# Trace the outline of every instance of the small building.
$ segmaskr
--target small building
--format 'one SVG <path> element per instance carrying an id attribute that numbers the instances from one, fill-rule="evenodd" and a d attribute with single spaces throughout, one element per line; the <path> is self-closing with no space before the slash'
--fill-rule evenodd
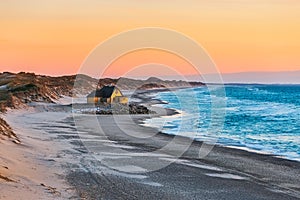
<path id="1" fill-rule="evenodd" d="M 90 93 L 87 97 L 87 103 L 99 104 L 102 103 L 110 103 L 108 104 L 116 103 L 127 104 L 128 102 L 128 97 L 123 96 L 122 92 L 115 86 L 105 86 L 100 89 L 98 89 Z"/>

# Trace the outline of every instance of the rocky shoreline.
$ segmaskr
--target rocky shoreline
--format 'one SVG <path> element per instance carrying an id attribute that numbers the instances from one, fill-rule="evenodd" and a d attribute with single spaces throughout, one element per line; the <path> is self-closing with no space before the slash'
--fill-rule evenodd
<path id="1" fill-rule="evenodd" d="M 155 112 L 150 110 L 145 106 L 141 105 L 137 103 L 130 103 L 128 105 L 126 104 L 101 105 L 101 104 L 96 105 L 86 104 L 73 106 L 73 109 L 74 107 L 76 113 L 88 114 L 105 115 L 116 115 L 135 114 L 155 114 Z"/>

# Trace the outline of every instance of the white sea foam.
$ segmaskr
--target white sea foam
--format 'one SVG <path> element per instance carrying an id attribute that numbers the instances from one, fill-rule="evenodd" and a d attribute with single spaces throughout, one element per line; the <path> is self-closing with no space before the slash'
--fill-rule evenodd
<path id="1" fill-rule="evenodd" d="M 163 185 L 159 183 L 150 181 L 144 181 L 140 183 L 144 184 L 156 187 L 162 187 Z"/>
<path id="2" fill-rule="evenodd" d="M 126 165 L 122 166 L 113 166 L 114 169 L 125 172 L 131 173 L 135 172 L 133 173 L 141 172 L 139 173 L 144 173 L 148 171 L 147 169 L 137 166 L 131 165 Z"/>
<path id="3" fill-rule="evenodd" d="M 227 179 L 240 180 L 246 180 L 249 178 L 245 177 L 244 177 L 237 175 L 226 173 L 218 174 L 220 173 L 206 173 L 205 175 L 212 177 Z"/>
<path id="4" fill-rule="evenodd" d="M 181 96 L 187 95 L 182 99 L 187 101 L 181 115 L 150 120 L 146 121 L 145 126 L 150 126 L 158 128 L 166 134 L 177 135 L 188 137 L 214 144 L 217 142 L 217 144 L 262 154 L 272 154 L 293 160 L 300 159 L 300 126 L 299 122 L 300 110 L 299 104 L 293 98 L 297 98 L 298 93 L 288 94 L 281 87 L 275 92 L 277 86 L 245 85 L 229 85 L 228 88 L 232 90 L 232 94 L 226 97 L 228 107 L 226 109 L 227 113 L 226 118 L 222 132 L 215 133 L 211 133 L 208 128 L 211 127 L 211 121 L 210 102 L 211 96 L 205 92 L 205 88 L 201 88 L 193 91 L 198 92 L 197 101 L 200 107 L 194 111 L 194 104 L 189 97 L 190 89 L 183 89 L 176 92 Z M 169 101 L 167 105 L 161 105 L 159 106 L 170 108 L 179 108 L 184 102 L 179 105 L 173 93 L 165 92 L 155 96 L 163 101 Z M 197 114 L 200 118 L 190 117 Z M 299 90 L 292 89 L 293 93 Z M 279 94 L 283 91 L 283 95 Z"/>
<path id="5" fill-rule="evenodd" d="M 114 144 L 106 144 L 106 146 L 115 147 L 116 148 L 129 149 L 135 149 L 135 147 L 130 146 L 126 145 Z"/>
<path id="6" fill-rule="evenodd" d="M 160 158 L 160 160 L 164 160 L 172 163 L 176 163 L 192 167 L 208 170 L 215 171 L 223 171 L 223 170 L 217 167 L 211 166 L 210 165 L 194 163 L 187 160 L 182 159 L 170 158 Z"/>

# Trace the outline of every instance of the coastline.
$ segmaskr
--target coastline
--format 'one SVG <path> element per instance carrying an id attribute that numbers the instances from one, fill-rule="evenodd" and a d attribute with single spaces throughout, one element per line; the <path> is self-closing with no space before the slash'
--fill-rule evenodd
<path id="1" fill-rule="evenodd" d="M 212 144 L 208 142 L 202 140 L 198 138 L 196 138 L 193 140 L 206 143 L 212 145 L 221 147 L 234 149 L 238 150 L 245 151 L 258 154 L 270 156 L 272 157 L 291 161 L 300 162 L 300 159 L 282 155 L 262 150 L 258 150 L 245 146 L 236 146 L 224 143 L 216 143 Z M 168 103 L 159 99 L 150 97 L 148 98 L 141 98 L 143 102 L 144 99 L 146 103 L 147 102 L 151 102 L 149 106 L 149 107 L 157 105 L 163 105 Z M 166 108 L 162 106 L 161 107 L 165 109 L 170 110 L 170 113 L 165 115 L 167 117 L 181 113 L 182 111 L 174 109 L 175 108 Z M 150 91 L 149 92 L 149 94 L 160 92 L 169 91 L 167 90 L 154 90 L 154 92 Z M 145 90 L 144 92 L 140 94 L 144 95 L 148 93 L 147 91 L 146 91 Z M 174 136 L 174 135 L 169 133 L 165 133 L 163 134 Z M 184 137 L 188 137 L 189 139 L 189 136 L 182 136 Z M 177 88 L 180 89 L 186 89 L 184 88 Z M 160 116 L 157 117 L 163 117 L 164 115 Z M 145 123 L 141 123 L 142 126 Z M 175 90 L 177 89 L 172 88 Z M 150 125 L 149 125 L 150 127 L 152 126 Z M 266 84 L 261 84 L 264 85 Z M 173 114 L 172 112 L 173 110 Z"/>
<path id="2" fill-rule="evenodd" d="M 288 158 L 273 154 L 241 147 L 235 146 L 228 146 L 220 144 L 213 144 L 213 151 L 209 154 L 228 154 L 230 158 L 232 153 L 244 157 L 249 157 L 256 161 L 263 162 L 272 163 L 272 164 L 280 166 L 278 169 L 284 166 L 289 166 L 295 168 L 295 174 L 297 174 L 297 169 L 300 169 L 300 163 L 298 160 L 288 159 Z M 219 159 L 214 159 L 214 155 L 208 155 L 207 157 L 201 160 L 205 160 L 211 164 L 213 163 L 217 165 L 220 164 L 224 167 L 229 168 L 237 168 L 236 165 L 238 163 L 223 162 L 221 164 Z M 141 101 L 150 102 L 150 110 L 154 106 L 158 104 L 166 104 L 161 100 L 155 99 L 151 98 L 143 98 Z M 168 114 L 164 115 L 165 114 L 160 114 L 156 117 L 170 116 L 179 114 L 179 111 L 171 108 L 166 108 L 162 107 L 160 108 L 166 109 L 170 111 Z M 300 176 L 297 177 L 294 182 L 294 187 L 292 187 L 292 190 L 296 188 L 296 196 L 300 198 L 300 186 L 297 186 L 297 180 L 300 180 Z M 199 147 L 200 150 L 202 144 L 210 145 L 210 144 L 200 140 L 193 140 L 193 144 Z M 175 136 L 164 132 L 157 133 L 163 136 L 163 137 L 167 137 L 171 139 L 175 137 Z M 262 176 L 262 174 L 256 174 L 253 170 L 247 169 L 247 173 L 251 172 L 251 175 L 257 175 Z M 149 94 L 153 93 L 162 92 L 166 90 L 154 90 L 153 92 L 149 90 Z M 197 154 L 196 157 L 183 156 L 182 158 L 197 159 Z M 139 121 L 140 126 L 145 124 L 145 119 Z M 184 139 L 189 138 L 185 136 L 176 136 L 177 137 L 181 137 Z M 146 90 L 144 93 L 140 93 L 143 95 L 148 93 Z M 251 166 L 251 163 L 249 161 L 248 166 Z M 283 187 L 288 191 L 290 189 Z M 189 155 L 188 151 L 185 155 Z M 275 168 L 274 171 L 278 171 Z M 156 127 L 151 127 L 154 128 Z"/>
<path id="3" fill-rule="evenodd" d="M 122 116 L 119 120 L 120 124 L 116 124 L 111 116 L 97 115 L 97 120 L 106 126 L 105 137 L 99 135 L 96 127 L 85 127 L 78 131 L 73 117 L 87 121 L 86 125 L 94 120 L 96 116 L 84 114 L 73 116 L 70 110 L 70 106 L 62 106 L 44 105 L 34 111 L 26 111 L 20 114 L 18 110 L 7 114 L 7 118 L 12 127 L 21 138 L 23 145 L 19 147 L 20 152 L 26 145 L 30 150 L 31 159 L 39 162 L 43 157 L 43 164 L 38 166 L 41 170 L 40 180 L 45 180 L 47 185 L 53 188 L 57 188 L 60 193 L 52 194 L 43 186 L 36 182 L 35 187 L 39 188 L 41 194 L 45 193 L 49 195 L 48 199 L 65 199 L 69 191 L 76 190 L 76 195 L 82 199 L 95 199 L 99 198 L 108 199 L 116 198 L 131 199 L 138 199 L 142 196 L 146 199 L 189 199 L 194 198 L 217 199 L 223 198 L 228 199 L 300 199 L 299 175 L 300 163 L 270 156 L 215 145 L 212 151 L 205 158 L 199 159 L 198 154 L 203 142 L 199 141 L 193 141 L 185 153 L 179 158 L 172 156 L 172 152 L 162 152 L 159 160 L 152 156 L 142 158 L 142 163 L 137 160 L 134 166 L 142 172 L 134 173 L 126 166 L 126 162 L 132 162 L 139 158 L 132 157 L 131 153 L 150 153 L 161 148 L 173 140 L 174 136 L 159 132 L 154 128 L 140 126 L 149 115 L 132 115 L 135 126 L 130 125 L 127 116 Z M 143 103 L 157 110 L 155 117 L 178 114 L 175 110 L 154 106 L 160 101 L 147 98 Z M 147 138 L 136 138 L 125 135 L 120 130 L 120 126 Z M 158 165 L 167 161 L 167 166 L 156 171 L 146 170 L 153 165 Z M 48 174 L 61 174 L 49 180 L 43 170 L 47 165 L 51 169 Z M 42 146 L 35 145 L 37 141 L 41 144 L 47 144 L 51 151 L 47 150 L 44 155 L 40 153 Z M 178 137 L 179 142 L 190 142 L 186 137 Z M 127 150 L 124 154 L 114 154 L 115 150 Z M 55 183 L 57 181 L 68 181 L 64 186 Z M 28 176 L 28 180 L 36 178 Z M 106 164 L 115 164 L 110 167 Z M 121 168 L 114 169 L 115 165 Z M 27 131 L 24 136 L 23 129 Z M 44 107 L 49 107 L 46 112 Z M 146 137 L 152 134 L 151 138 Z"/>
<path id="4" fill-rule="evenodd" d="M 225 147 L 215 146 L 209 155 L 202 159 L 198 159 L 198 151 L 203 142 L 193 141 L 189 148 L 178 160 L 166 157 L 165 159 L 172 159 L 170 165 L 156 172 L 148 172 L 153 175 L 157 173 L 167 179 L 158 183 L 162 185 L 173 184 L 165 181 L 176 175 L 176 173 L 184 169 L 181 165 L 189 166 L 190 168 L 184 170 L 186 176 L 195 178 L 193 184 L 187 180 L 182 180 L 182 186 L 178 188 L 177 186 L 173 185 L 176 188 L 182 190 L 188 190 L 184 184 L 191 185 L 195 187 L 210 180 L 203 177 L 199 178 L 199 174 L 203 168 L 208 171 L 212 171 L 215 173 L 206 173 L 207 176 L 216 176 L 214 184 L 218 185 L 220 181 L 229 185 L 233 184 L 238 184 L 243 187 L 242 193 L 238 185 L 233 188 L 228 188 L 224 186 L 225 191 L 234 193 L 238 191 L 240 196 L 244 199 L 258 199 L 262 198 L 271 199 L 296 199 L 300 197 L 298 184 L 299 176 L 297 173 L 300 167 L 300 163 L 292 161 L 262 155 L 245 151 L 227 148 Z M 109 124 L 107 128 L 108 138 L 125 148 L 129 147 L 142 149 L 142 152 L 146 151 L 154 151 L 169 143 L 175 137 L 162 133 L 158 133 L 148 141 L 137 139 L 129 138 L 125 136 L 117 130 L 112 130 L 116 125 Z M 150 165 L 154 162 L 150 157 L 142 161 L 147 164 L 141 165 L 146 168 Z M 98 116 L 106 124 L 112 120 L 109 115 L 104 117 Z M 237 199 L 241 199 L 227 194 L 226 198 Z M 186 194 L 179 198 L 191 198 L 190 194 Z M 143 119 L 147 116 L 137 116 L 136 121 Z M 180 137 L 179 141 L 184 141 L 188 138 Z M 137 188 L 131 188 L 133 191 L 137 191 L 138 185 Z M 162 190 L 154 189 L 154 193 Z M 284 197 L 280 195 L 292 195 Z M 120 160 L 119 166 L 123 164 Z M 196 194 L 201 196 L 201 192 Z M 149 131 L 154 130 L 150 127 Z M 246 182 L 251 183 L 248 186 Z M 77 185 L 79 188 L 83 185 Z M 211 191 L 208 187 L 206 190 Z M 218 198 L 223 195 L 219 194 Z M 130 129 L 133 131 L 136 129 Z M 259 192 L 258 190 L 264 190 Z"/>

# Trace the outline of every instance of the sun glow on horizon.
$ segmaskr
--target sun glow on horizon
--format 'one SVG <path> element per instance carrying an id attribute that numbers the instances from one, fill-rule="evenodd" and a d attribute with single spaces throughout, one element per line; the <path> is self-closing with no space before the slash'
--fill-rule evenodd
<path id="1" fill-rule="evenodd" d="M 127 1 L 123 0 L 101 1 L 92 0 L 87 2 L 82 0 L 70 1 L 40 1 L 28 0 L 22 1 L 12 0 L 0 2 L 0 24 L 2 28 L 0 35 L 0 52 L 1 58 L 0 71 L 29 71 L 41 74 L 55 75 L 70 74 L 76 74 L 82 63 L 91 51 L 100 43 L 113 35 L 124 31 L 142 27 L 161 27 L 175 30 L 192 38 L 205 48 L 222 73 L 249 71 L 285 71 L 300 70 L 300 42 L 299 38 L 300 32 L 300 1 L 273 0 L 249 1 L 240 0 L 226 1 L 213 0 L 209 1 L 200 0 L 152 2 L 148 1 Z M 183 62 L 168 55 L 160 56 L 148 51 L 144 51 L 115 62 L 113 73 L 122 74 L 125 66 L 140 64 L 141 58 L 153 62 L 153 55 L 158 63 L 171 65 L 182 73 L 188 74 L 192 73 Z"/>

